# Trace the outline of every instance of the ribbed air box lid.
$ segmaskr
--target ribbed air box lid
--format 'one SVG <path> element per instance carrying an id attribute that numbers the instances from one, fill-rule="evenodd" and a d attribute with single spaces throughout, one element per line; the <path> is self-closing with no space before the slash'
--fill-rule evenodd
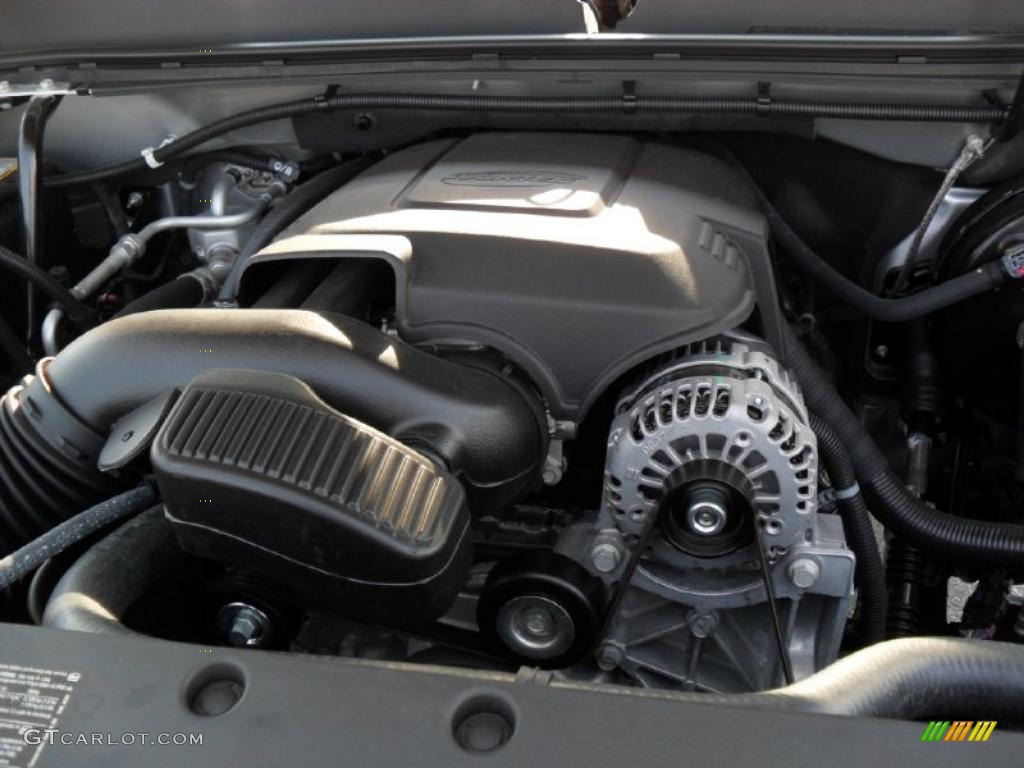
<path id="1" fill-rule="evenodd" d="M 328 603 L 347 602 L 357 592 L 361 603 L 376 589 L 414 594 L 412 604 L 433 605 L 454 599 L 468 555 L 468 513 L 461 485 L 444 470 L 410 448 L 323 403 L 309 387 L 294 377 L 268 372 L 218 370 L 201 375 L 185 389 L 154 442 L 151 457 L 169 517 L 185 550 L 266 572 Z"/>

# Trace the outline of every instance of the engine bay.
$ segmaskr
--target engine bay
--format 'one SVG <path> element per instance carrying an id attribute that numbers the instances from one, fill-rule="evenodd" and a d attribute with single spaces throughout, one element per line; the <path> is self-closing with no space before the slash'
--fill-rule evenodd
<path id="1" fill-rule="evenodd" d="M 8 390 L 0 409 L 0 619 L 97 634 L 136 634 L 200 645 L 508 672 L 540 668 L 566 684 L 610 685 L 705 695 L 812 690 L 815 681 L 892 639 L 945 640 L 958 662 L 993 653 L 989 675 L 1024 672 L 1024 561 L 1021 354 L 1024 199 L 1019 175 L 969 176 L 999 139 L 979 129 L 957 141 L 945 166 L 901 162 L 838 142 L 763 131 L 432 127 L 414 140 L 358 151 L 323 151 L 324 127 L 298 124 L 299 144 L 255 140 L 209 147 L 212 135 L 176 137 L 115 173 L 49 163 L 23 146 L 33 109 L 42 127 L 54 106 L 19 100 L 20 169 L 0 184 L 3 342 Z"/>

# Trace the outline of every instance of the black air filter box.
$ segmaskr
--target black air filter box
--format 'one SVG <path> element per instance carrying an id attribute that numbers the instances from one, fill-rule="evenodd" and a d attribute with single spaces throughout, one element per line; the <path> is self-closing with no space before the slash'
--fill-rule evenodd
<path id="1" fill-rule="evenodd" d="M 469 515 L 461 485 L 448 473 L 418 453 L 387 436 L 330 408 L 303 382 L 285 374 L 221 369 L 200 375 L 184 390 L 153 444 L 151 456 L 168 517 L 183 549 L 199 556 L 248 567 L 268 575 L 302 603 L 335 607 L 360 616 L 392 624 L 410 624 L 433 619 L 445 613 L 463 584 L 470 564 Z"/>

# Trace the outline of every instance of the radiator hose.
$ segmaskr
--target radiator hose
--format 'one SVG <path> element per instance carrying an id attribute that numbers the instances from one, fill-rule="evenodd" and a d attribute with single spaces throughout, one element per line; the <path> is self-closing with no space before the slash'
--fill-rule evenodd
<path id="1" fill-rule="evenodd" d="M 116 493 L 127 481 L 106 476 L 96 469 L 96 459 L 114 421 L 174 387 L 182 387 L 205 370 L 220 368 L 273 371 L 290 374 L 307 383 L 329 404 L 444 464 L 465 485 L 471 509 L 492 512 L 511 504 L 538 476 L 549 438 L 540 404 L 528 391 L 504 375 L 426 354 L 349 317 L 297 310 L 185 309 L 139 313 L 112 320 L 79 337 L 55 357 L 41 362 L 35 375 L 7 393 L 0 407 L 0 557 L 72 515 Z"/>
<path id="2" fill-rule="evenodd" d="M 1020 722 L 1024 714 L 1024 647 L 1016 644 L 955 638 L 923 637 L 885 641 L 861 650 L 790 686 L 750 697 L 758 705 L 840 715 L 903 719 L 958 718 L 966 710 L 974 720 L 1009 719 Z"/>
<path id="3" fill-rule="evenodd" d="M 910 638 L 882 642 L 857 652 L 794 684 L 767 692 L 739 694 L 656 692 L 659 697 L 701 703 L 909 720 L 963 716 L 966 711 L 976 720 L 986 719 L 1024 721 L 1024 647 L 1013 644 L 949 638 Z M 155 507 L 124 524 L 83 554 L 61 579 L 48 601 L 43 620 L 44 626 L 95 633 L 132 634 L 121 620 L 134 601 L 182 563 L 182 554 L 161 509 Z M 617 688 L 555 679 L 552 687 L 593 689 L 614 692 Z M 637 695 L 634 689 L 621 689 L 629 695 Z"/>
<path id="4" fill-rule="evenodd" d="M 54 628 L 94 633 L 135 634 L 121 622 L 130 607 L 150 588 L 183 565 L 185 558 L 164 515 L 163 506 L 157 506 L 128 521 L 83 553 L 60 579 L 50 596 L 43 614 L 42 625 Z"/>
<path id="5" fill-rule="evenodd" d="M 188 272 L 149 291 L 125 306 L 117 313 L 116 318 L 160 309 L 191 308 L 198 306 L 207 297 L 203 282 Z"/>
<path id="6" fill-rule="evenodd" d="M 798 379 L 808 407 L 834 429 L 849 452 L 873 514 L 889 529 L 921 547 L 958 559 L 1006 567 L 1014 573 L 1024 572 L 1024 526 L 962 518 L 932 508 L 912 493 L 893 471 L 869 434 L 835 389 L 830 380 L 811 358 L 793 331 L 784 325 L 786 338 L 783 359 Z"/>

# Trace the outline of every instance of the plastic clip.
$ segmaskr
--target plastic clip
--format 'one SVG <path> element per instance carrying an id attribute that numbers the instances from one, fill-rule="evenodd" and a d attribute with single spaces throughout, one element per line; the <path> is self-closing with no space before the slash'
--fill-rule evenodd
<path id="1" fill-rule="evenodd" d="M 833 498 L 840 501 L 852 498 L 861 493 L 861 490 L 858 483 L 853 483 L 852 485 L 839 489 L 833 489 Z"/>
<path id="2" fill-rule="evenodd" d="M 156 147 L 151 146 L 139 151 L 148 166 L 152 169 L 156 169 L 165 164 L 155 157 L 155 152 L 167 146 L 177 140 L 176 136 L 172 134 L 167 137 L 161 144 Z"/>
<path id="3" fill-rule="evenodd" d="M 629 115 L 637 114 L 637 106 L 636 82 L 632 80 L 628 80 L 622 82 L 622 105 L 623 113 Z"/>
<path id="4" fill-rule="evenodd" d="M 756 104 L 756 113 L 763 116 L 770 114 L 772 102 L 771 89 L 771 83 L 765 82 L 757 82 L 758 94 Z"/>

